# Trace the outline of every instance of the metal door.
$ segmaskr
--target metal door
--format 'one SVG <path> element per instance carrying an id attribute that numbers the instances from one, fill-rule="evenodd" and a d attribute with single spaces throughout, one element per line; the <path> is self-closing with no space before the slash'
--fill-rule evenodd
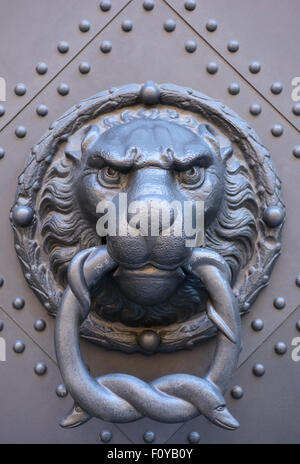
<path id="1" fill-rule="evenodd" d="M 0 443 L 109 443 L 113 444 L 152 443 L 158 444 L 211 443 L 299 443 L 300 358 L 298 347 L 300 343 L 300 270 L 299 235 L 300 105 L 299 32 L 298 21 L 300 6 L 298 0 L 290 0 L 287 5 L 279 0 L 242 2 L 235 0 L 87 0 L 27 0 L 1 1 L 0 85 L 1 226 L 0 299 L 1 372 L 0 391 L 1 416 Z M 116 90 L 133 83 L 141 84 L 150 80 L 159 84 L 166 82 L 193 89 L 230 108 L 251 126 L 268 149 L 281 181 L 286 218 L 282 233 L 282 252 L 269 279 L 269 270 L 265 276 L 264 289 L 242 317 L 243 348 L 238 367 L 225 397 L 228 407 L 241 424 L 238 430 L 228 431 L 211 424 L 203 415 L 181 423 L 164 423 L 147 418 L 128 423 L 114 423 L 95 418 L 77 428 L 60 428 L 59 421 L 74 404 L 63 384 L 54 349 L 54 319 L 32 291 L 31 277 L 22 270 L 16 254 L 14 238 L 10 223 L 10 209 L 14 202 L 17 180 L 32 150 L 54 121 L 79 102 L 110 88 L 112 100 Z M 93 377 L 120 372 L 136 376 L 147 382 L 168 374 L 183 373 L 196 375 L 208 365 L 214 344 L 213 339 L 189 349 L 157 353 L 151 356 L 107 349 L 81 338 L 81 351 Z"/>

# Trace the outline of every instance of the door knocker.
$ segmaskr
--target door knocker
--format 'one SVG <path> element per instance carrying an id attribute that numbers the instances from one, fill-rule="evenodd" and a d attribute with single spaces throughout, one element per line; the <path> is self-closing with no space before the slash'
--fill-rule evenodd
<path id="1" fill-rule="evenodd" d="M 241 315 L 247 312 L 261 289 L 267 285 L 274 263 L 280 252 L 280 236 L 285 214 L 279 179 L 268 152 L 249 125 L 223 104 L 189 88 L 168 84 L 157 85 L 149 81 L 142 85 L 132 84 L 100 93 L 79 103 L 54 122 L 33 149 L 19 180 L 15 202 L 11 211 L 11 220 L 15 235 L 15 247 L 27 281 L 49 313 L 56 316 L 55 343 L 58 363 L 65 385 L 75 401 L 73 410 L 60 422 L 63 427 L 75 427 L 94 417 L 113 422 L 130 422 L 146 416 L 157 421 L 173 423 L 186 421 L 201 414 L 220 427 L 233 430 L 240 425 L 227 409 L 224 394 L 236 369 L 241 348 Z M 79 335 L 107 348 L 127 352 L 168 352 L 193 346 L 216 335 L 216 347 L 212 364 L 203 378 L 186 374 L 173 374 L 158 378 L 149 383 L 131 375 L 113 374 L 92 378 L 82 359 L 79 347 Z M 119 199 L 126 198 L 125 217 Z M 114 231 L 106 224 L 114 218 Z"/>

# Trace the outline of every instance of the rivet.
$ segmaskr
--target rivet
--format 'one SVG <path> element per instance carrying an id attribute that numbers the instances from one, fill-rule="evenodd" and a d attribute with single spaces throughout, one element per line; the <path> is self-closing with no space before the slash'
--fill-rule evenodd
<path id="1" fill-rule="evenodd" d="M 143 4 L 143 8 L 147 11 L 149 11 L 153 10 L 153 9 L 155 5 L 155 1 L 153 0 L 144 0 Z"/>
<path id="2" fill-rule="evenodd" d="M 277 95 L 281 93 L 283 89 L 283 87 L 281 83 L 279 82 L 273 82 L 271 85 L 270 89 L 273 94 Z"/>
<path id="3" fill-rule="evenodd" d="M 28 206 L 22 205 L 19 206 L 15 206 L 12 211 L 12 216 L 14 221 L 16 225 L 23 227 L 26 227 L 30 225 L 33 219 L 34 215 L 33 209 Z"/>
<path id="4" fill-rule="evenodd" d="M 91 67 L 89 63 L 87 62 L 81 62 L 79 65 L 79 70 L 81 74 L 86 74 L 90 72 Z"/>
<path id="5" fill-rule="evenodd" d="M 286 302 L 285 298 L 281 297 L 278 297 L 274 299 L 273 304 L 276 309 L 281 310 L 286 306 Z"/>
<path id="6" fill-rule="evenodd" d="M 158 103 L 159 101 L 160 95 L 160 91 L 157 85 L 152 81 L 146 81 L 144 85 L 142 87 L 140 91 L 140 97 L 143 104 L 148 105 L 154 105 Z"/>
<path id="7" fill-rule="evenodd" d="M 49 302 L 47 300 L 44 304 L 44 306 L 48 311 L 51 307 L 51 306 Z"/>
<path id="8" fill-rule="evenodd" d="M 100 45 L 100 49 L 104 54 L 105 52 L 105 54 L 110 52 L 112 48 L 112 45 L 110 41 L 103 41 Z"/>
<path id="9" fill-rule="evenodd" d="M 228 51 L 230 51 L 232 53 L 237 52 L 239 49 L 239 45 L 238 41 L 234 40 L 232 40 L 228 43 L 227 47 Z"/>
<path id="10" fill-rule="evenodd" d="M 19 138 L 24 138 L 26 136 L 27 132 L 26 128 L 23 126 L 17 126 L 15 130 L 15 135 Z"/>
<path id="11" fill-rule="evenodd" d="M 2 117 L 5 113 L 5 107 L 2 105 L 0 105 L 0 117 Z"/>
<path id="12" fill-rule="evenodd" d="M 194 444 L 195 444 L 199 443 L 200 439 L 200 434 L 198 432 L 194 431 L 193 431 L 189 433 L 187 438 L 189 443 Z"/>
<path id="13" fill-rule="evenodd" d="M 61 384 L 57 386 L 56 391 L 56 395 L 60 398 L 65 398 L 68 394 L 68 392 L 65 386 L 66 385 Z"/>
<path id="14" fill-rule="evenodd" d="M 39 376 L 40 376 L 44 375 L 47 371 L 47 366 L 42 362 L 37 363 L 34 367 L 34 372 Z"/>
<path id="15" fill-rule="evenodd" d="M 25 95 L 27 89 L 26 88 L 25 84 L 21 83 L 20 83 L 16 85 L 14 91 L 17 96 L 21 96 Z"/>
<path id="16" fill-rule="evenodd" d="M 146 431 L 143 435 L 143 440 L 147 443 L 152 443 L 155 439 L 156 436 L 154 432 L 150 430 Z"/>
<path id="17" fill-rule="evenodd" d="M 61 83 L 57 88 L 57 92 L 61 95 L 63 96 L 68 95 L 70 90 L 69 86 L 65 83 Z"/>
<path id="18" fill-rule="evenodd" d="M 47 115 L 48 113 L 48 107 L 46 105 L 42 104 L 41 104 L 37 107 L 36 111 L 39 116 L 43 117 Z"/>
<path id="19" fill-rule="evenodd" d="M 213 74 L 217 73 L 218 69 L 218 65 L 214 62 L 209 62 L 207 65 L 206 69 L 208 73 L 213 75 Z"/>
<path id="20" fill-rule="evenodd" d="M 102 0 L 99 5 L 100 9 L 104 12 L 106 12 L 110 10 L 112 5 L 110 0 Z"/>
<path id="21" fill-rule="evenodd" d="M 4 282 L 4 280 L 2 276 L 0 276 L 0 288 L 3 286 Z"/>
<path id="22" fill-rule="evenodd" d="M 4 158 L 5 154 L 5 150 L 1 147 L 0 148 L 0 159 Z"/>
<path id="23" fill-rule="evenodd" d="M 258 318 L 254 320 L 253 320 L 251 324 L 252 329 L 255 331 L 261 331 L 264 327 L 264 323 L 262 319 Z"/>
<path id="24" fill-rule="evenodd" d="M 184 4 L 186 10 L 191 11 L 195 10 L 196 6 L 196 1 L 194 0 L 186 0 Z"/>
<path id="25" fill-rule="evenodd" d="M 257 116 L 255 115 L 259 115 L 261 113 L 262 109 L 261 105 L 256 103 L 257 104 L 251 104 L 249 110 L 251 114 Z"/>
<path id="26" fill-rule="evenodd" d="M 271 134 L 272 132 L 273 136 L 278 137 L 282 135 L 284 130 L 282 125 L 278 124 L 275 124 L 271 129 Z"/>
<path id="27" fill-rule="evenodd" d="M 0 320 L 0 332 L 4 329 L 4 325 L 3 321 Z"/>
<path id="28" fill-rule="evenodd" d="M 267 274 L 263 276 L 262 280 L 265 284 L 266 283 L 269 281 L 269 277 Z"/>
<path id="29" fill-rule="evenodd" d="M 102 442 L 106 443 L 110 442 L 112 438 L 112 434 L 110 430 L 103 430 L 100 434 L 100 438 Z"/>
<path id="30" fill-rule="evenodd" d="M 296 323 L 296 328 L 300 333 L 300 321 L 299 319 Z"/>
<path id="31" fill-rule="evenodd" d="M 241 386 L 235 385 L 231 390 L 231 396 L 235 399 L 241 399 L 243 397 L 244 393 L 243 388 Z"/>
<path id="32" fill-rule="evenodd" d="M 157 349 L 160 343 L 160 339 L 159 335 L 155 332 L 151 330 L 144 330 L 138 337 L 137 341 L 141 348 L 146 352 L 155 352 Z"/>
<path id="33" fill-rule="evenodd" d="M 265 372 L 265 368 L 262 364 L 258 363 L 253 366 L 253 374 L 258 377 L 259 377 L 263 376 Z"/>
<path id="34" fill-rule="evenodd" d="M 166 32 L 172 32 L 174 31 L 176 27 L 176 23 L 175 20 L 171 19 L 169 19 L 164 22 L 164 28 Z"/>
<path id="35" fill-rule="evenodd" d="M 40 332 L 45 330 L 46 326 L 46 322 L 43 320 L 40 319 L 36 320 L 34 324 L 34 328 L 35 330 Z"/>
<path id="36" fill-rule="evenodd" d="M 79 24 L 79 30 L 84 33 L 89 31 L 91 26 L 89 21 L 87 20 L 81 20 Z"/>
<path id="37" fill-rule="evenodd" d="M 14 308 L 14 309 L 19 310 L 23 309 L 25 305 L 25 300 L 23 298 L 19 297 L 18 297 L 13 300 L 12 304 Z"/>
<path id="38" fill-rule="evenodd" d="M 283 222 L 284 218 L 284 212 L 282 208 L 278 206 L 274 205 L 266 208 L 263 213 L 263 219 L 267 226 L 271 227 L 269 228 L 274 228 L 278 226 Z"/>
<path id="39" fill-rule="evenodd" d="M 296 278 L 295 282 L 298 287 L 300 287 L 300 276 L 299 274 Z"/>
<path id="40" fill-rule="evenodd" d="M 14 343 L 13 348 L 14 352 L 19 354 L 24 352 L 25 348 L 25 344 L 21 341 L 19 340 Z"/>
<path id="41" fill-rule="evenodd" d="M 254 74 L 259 73 L 261 69 L 261 66 L 259 62 L 257 61 L 253 61 L 249 66 L 249 71 Z"/>
<path id="42" fill-rule="evenodd" d="M 287 349 L 287 345 L 283 342 L 277 342 L 274 347 L 275 352 L 280 355 L 282 355 L 286 353 Z"/>
<path id="43" fill-rule="evenodd" d="M 243 305 L 243 309 L 244 311 L 248 311 L 250 307 L 250 303 L 249 302 L 245 302 Z"/>
<path id="44" fill-rule="evenodd" d="M 197 47 L 197 46 L 196 42 L 192 40 L 188 40 L 185 44 L 185 48 L 188 53 L 192 53 L 196 51 Z"/>
<path id="45" fill-rule="evenodd" d="M 214 32 L 217 28 L 217 23 L 214 19 L 210 19 L 206 24 L 206 29 L 210 32 Z"/>
<path id="46" fill-rule="evenodd" d="M 296 146 L 293 148 L 293 154 L 296 158 L 300 158 L 300 145 Z"/>
<path id="47" fill-rule="evenodd" d="M 293 106 L 292 110 L 294 114 L 294 115 L 299 116 L 300 116 L 300 103 L 295 103 Z"/>
<path id="48" fill-rule="evenodd" d="M 69 48 L 69 44 L 65 41 L 60 41 L 57 46 L 57 50 L 61 53 L 64 54 L 68 52 L 70 47 Z"/>
<path id="49" fill-rule="evenodd" d="M 48 67 L 46 63 L 42 62 L 41 62 L 37 64 L 36 68 L 36 72 L 41 75 L 43 75 L 48 72 Z"/>
<path id="50" fill-rule="evenodd" d="M 125 20 L 123 20 L 121 26 L 123 31 L 126 32 L 130 32 L 132 30 L 133 26 L 133 24 L 131 20 L 127 19 Z"/>
<path id="51" fill-rule="evenodd" d="M 240 90 L 240 87 L 238 83 L 231 83 L 230 85 L 229 83 L 228 90 L 229 94 L 234 95 L 235 95 L 239 94 Z"/>

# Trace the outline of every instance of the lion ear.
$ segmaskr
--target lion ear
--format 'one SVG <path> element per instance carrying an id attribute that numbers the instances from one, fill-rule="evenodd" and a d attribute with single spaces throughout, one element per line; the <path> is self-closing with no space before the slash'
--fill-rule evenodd
<path id="1" fill-rule="evenodd" d="M 64 152 L 66 157 L 72 161 L 76 163 L 80 162 L 81 160 L 81 153 L 80 151 L 70 150 L 66 149 Z"/>
<path id="2" fill-rule="evenodd" d="M 84 153 L 93 146 L 98 139 L 100 134 L 100 130 L 98 126 L 94 124 L 87 128 L 87 131 L 85 136 L 83 140 L 82 141 L 81 147 L 82 153 Z"/>
<path id="3" fill-rule="evenodd" d="M 231 144 L 229 146 L 221 148 L 221 156 L 223 161 L 225 162 L 232 156 L 233 152 L 233 148 Z"/>

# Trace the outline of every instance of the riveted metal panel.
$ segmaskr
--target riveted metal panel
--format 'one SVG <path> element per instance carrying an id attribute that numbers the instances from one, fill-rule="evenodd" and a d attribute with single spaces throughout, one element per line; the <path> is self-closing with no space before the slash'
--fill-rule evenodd
<path id="1" fill-rule="evenodd" d="M 274 33 L 273 23 L 282 31 L 297 17 L 298 5 L 294 1 L 293 8 L 285 9 L 281 1 L 268 12 L 268 24 L 263 14 L 267 5 L 259 2 L 253 15 L 253 3 L 238 7 L 234 1 L 229 9 L 220 1 L 198 1 L 194 11 L 187 11 L 183 1 L 156 1 L 153 10 L 146 11 L 141 0 L 127 2 L 112 2 L 112 8 L 106 12 L 101 11 L 97 2 L 79 2 L 77 10 L 72 3 L 54 1 L 37 9 L 34 1 L 26 10 L 35 12 L 36 20 L 27 40 L 22 39 L 24 22 L 21 3 L 12 15 L 8 2 L 4 9 L 3 18 L 11 16 L 18 25 L 12 39 L 0 53 L 5 57 L 2 74 L 7 80 L 8 92 L 5 115 L 1 117 L 0 145 L 6 152 L 1 162 L 1 256 L 0 273 L 5 281 L 0 291 L 1 317 L 6 327 L 0 335 L 6 339 L 10 354 L 6 363 L 0 363 L 6 380 L 0 383 L 0 394 L 5 401 L 0 438 L 0 442 L 100 442 L 99 435 L 105 428 L 112 432 L 111 443 L 144 443 L 143 435 L 149 429 L 155 433 L 155 443 L 187 443 L 187 435 L 193 431 L 199 432 L 203 443 L 234 442 L 299 442 L 297 427 L 297 362 L 292 361 L 290 350 L 282 356 L 274 353 L 274 343 L 284 341 L 289 349 L 293 337 L 298 336 L 294 325 L 298 318 L 299 288 L 294 282 L 299 272 L 300 255 L 298 246 L 299 214 L 298 198 L 300 161 L 292 153 L 295 146 L 300 144 L 296 115 L 290 112 L 293 104 L 290 94 L 291 77 L 297 76 L 293 53 L 286 54 L 299 40 L 296 27 L 290 26 L 289 38 Z M 94 419 L 79 429 L 64 431 L 57 424 L 58 420 L 71 406 L 71 398 L 59 399 L 55 394 L 56 385 L 60 383 L 53 344 L 54 322 L 26 284 L 14 250 L 13 238 L 9 223 L 9 210 L 14 198 L 17 176 L 21 171 L 31 148 L 54 120 L 79 101 L 105 89 L 134 82 L 141 83 L 149 79 L 160 83 L 168 82 L 191 87 L 225 103 L 251 124 L 269 150 L 281 179 L 287 214 L 282 241 L 282 254 L 275 267 L 269 285 L 260 295 L 248 314 L 242 318 L 243 344 L 240 365 L 232 384 L 243 386 L 244 397 L 237 401 L 227 394 L 228 403 L 242 425 L 239 431 L 232 433 L 215 429 L 202 417 L 183 424 L 163 424 L 147 419 L 124 425 L 113 425 Z M 179 372 L 201 375 L 209 363 L 214 345 L 213 340 L 188 351 L 148 356 L 108 351 L 82 340 L 83 356 L 94 376 L 115 372 L 128 373 L 149 381 L 159 376 Z M 49 366 L 46 376 L 38 377 L 31 368 L 41 360 Z M 14 339 L 23 339 L 27 350 L 18 355 L 10 350 Z M 36 74 L 35 67 L 37 61 L 45 61 L 50 69 L 43 77 Z M 24 82 L 28 90 L 22 98 L 12 94 L 17 82 Z M 280 95 L 270 94 L 269 87 L 273 81 L 281 81 L 284 89 Z M 252 368 L 255 363 L 263 363 L 266 371 L 262 378 L 253 376 Z M 55 47 L 60 40 L 66 40 L 71 47 L 68 53 L 60 54 Z M 87 33 L 79 32 L 78 25 L 82 19 L 89 19 L 92 25 Z M 226 47 L 231 38 L 240 42 L 238 53 L 230 53 Z M 261 62 L 261 70 L 256 74 L 249 73 L 248 66 L 253 60 Z M 11 305 L 15 297 L 25 298 L 25 307 L 18 311 Z M 206 31 L 206 22 L 214 17 L 219 25 L 215 32 Z M 46 320 L 46 329 L 40 333 L 33 326 L 37 319 Z M 276 309 L 272 303 L 277 296 L 285 299 L 284 309 Z M 264 328 L 258 332 L 250 324 L 258 318 L 264 320 Z M 25 138 L 18 138 L 14 132 L 19 125 L 28 129 Z M 176 28 L 170 33 L 164 29 L 165 20 L 175 20 Z M 270 130 L 277 124 L 283 125 L 283 134 L 277 138 Z M 43 29 L 46 17 L 50 18 L 39 47 L 34 46 Z M 252 104 L 261 104 L 262 112 L 254 116 L 249 110 Z M 43 118 L 36 113 L 38 105 L 47 105 L 48 112 Z M 70 91 L 64 96 L 56 91 L 61 83 L 66 83 Z M 234 95 L 229 93 L 228 86 L 233 83 L 240 85 L 240 92 Z M 198 48 L 192 53 L 186 52 L 187 41 L 194 41 Z M 24 415 L 35 423 L 34 429 L 27 428 L 21 419 Z M 207 72 L 207 65 L 212 62 L 219 66 L 215 75 Z M 104 54 L 99 47 L 105 41 L 111 42 L 111 50 Z M 132 30 L 125 32 L 121 26 L 126 19 L 132 21 Z M 88 63 L 91 69 L 86 74 L 79 71 L 80 63 Z M 3 427 L 7 420 L 12 424 L 18 420 L 17 429 Z M 284 416 L 285 433 L 275 420 Z M 287 62 L 286 66 L 277 67 L 283 54 Z M 26 385 L 26 411 L 21 407 Z M 22 40 L 24 44 L 21 56 L 17 44 Z M 12 392 L 8 387 L 13 381 L 15 387 Z M 254 41 L 254 29 L 260 31 Z"/>

